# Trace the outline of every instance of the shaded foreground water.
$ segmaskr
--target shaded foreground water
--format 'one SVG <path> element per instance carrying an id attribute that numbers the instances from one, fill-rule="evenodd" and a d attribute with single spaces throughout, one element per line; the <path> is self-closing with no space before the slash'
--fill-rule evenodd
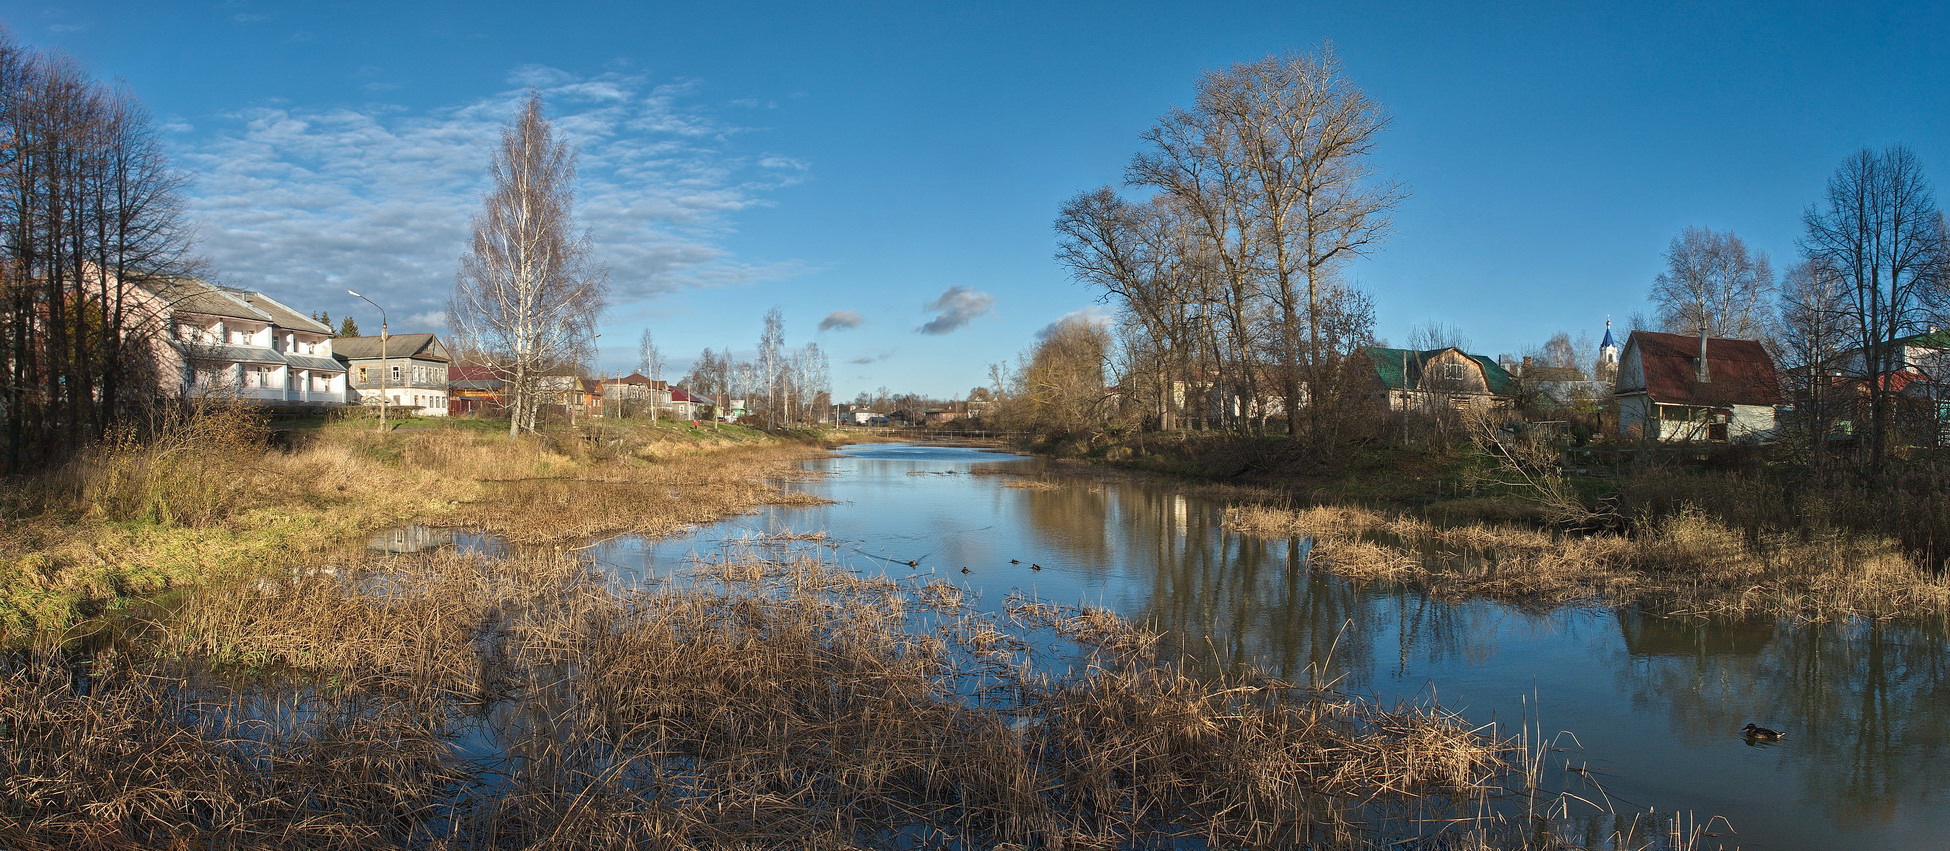
<path id="1" fill-rule="evenodd" d="M 1430 697 L 1480 723 L 1496 721 L 1507 734 L 1540 729 L 1559 748 L 1548 759 L 1591 806 L 1571 805 L 1597 838 L 1617 822 L 1604 811 L 1686 813 L 1714 834 L 1703 845 L 1748 848 L 1931 848 L 1950 844 L 1950 779 L 1940 769 L 1950 752 L 1950 639 L 1942 624 L 1706 622 L 1592 608 L 1527 611 L 1490 601 L 1439 603 L 1402 586 L 1350 582 L 1307 567 L 1304 541 L 1271 543 L 1222 531 L 1223 505 L 1158 481 L 1044 476 L 1045 461 L 962 448 L 885 444 L 853 447 L 811 466 L 829 475 L 794 486 L 836 503 L 812 508 L 775 508 L 655 542 L 618 538 L 592 550 L 611 581 L 627 587 L 651 581 L 729 538 L 784 530 L 825 531 L 843 563 L 865 574 L 936 574 L 969 588 L 976 606 L 997 611 L 1015 590 L 1047 601 L 1105 606 L 1156 629 L 1198 664 L 1227 667 L 1249 662 L 1296 682 L 1335 681 L 1339 689 L 1389 700 Z M 1749 721 L 1789 732 L 1779 745 L 1751 745 L 1737 733 Z"/>

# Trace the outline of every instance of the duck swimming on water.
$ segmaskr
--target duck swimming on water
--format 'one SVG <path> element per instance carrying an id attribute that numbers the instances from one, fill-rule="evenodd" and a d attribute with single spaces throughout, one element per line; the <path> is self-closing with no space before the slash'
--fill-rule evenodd
<path id="1" fill-rule="evenodd" d="M 1749 722 L 1742 730 L 1743 735 L 1748 738 L 1759 741 L 1777 741 L 1785 737 L 1784 732 L 1758 726 Z"/>

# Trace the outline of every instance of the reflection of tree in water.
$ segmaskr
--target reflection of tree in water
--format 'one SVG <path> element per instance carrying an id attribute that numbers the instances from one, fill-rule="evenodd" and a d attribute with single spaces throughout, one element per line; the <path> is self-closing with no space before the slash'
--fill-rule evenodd
<path id="1" fill-rule="evenodd" d="M 1789 731 L 1782 758 L 1797 764 L 1807 786 L 1804 794 L 1840 825 L 1888 823 L 1902 805 L 1922 803 L 1941 787 L 1941 764 L 1950 753 L 1950 669 L 1943 627 L 1865 623 L 1811 625 L 1696 622 L 1657 619 L 1631 611 L 1618 614 L 1631 658 L 1622 675 L 1637 707 L 1666 706 L 1675 735 L 1690 744 L 1731 736 L 1747 721 L 1777 722 Z"/>
<path id="2" fill-rule="evenodd" d="M 1023 512 L 1039 539 L 1059 542 L 1077 558 L 1075 564 L 1065 564 L 1063 568 L 1094 578 L 1101 578 L 1107 566 L 1117 563 L 1109 542 L 1109 527 L 1117 522 L 1111 512 L 1110 489 L 1073 484 L 1047 489 L 1009 489 L 1021 496 Z"/>
<path id="3" fill-rule="evenodd" d="M 1433 603 L 1418 593 L 1383 584 L 1358 585 L 1307 564 L 1305 541 L 1273 541 L 1230 533 L 1222 528 L 1223 506 L 1149 483 L 1126 483 L 1089 497 L 1109 496 L 1108 513 L 1081 500 L 1053 503 L 1079 513 L 1059 521 L 1046 515 L 1038 502 L 1037 522 L 1065 522 L 1086 527 L 1062 532 L 1070 540 L 1085 540 L 1093 531 L 1119 536 L 1108 544 L 1120 564 L 1153 566 L 1149 588 L 1137 589 L 1147 602 L 1136 618 L 1163 632 L 1196 664 L 1233 667 L 1252 660 L 1271 674 L 1304 684 L 1318 671 L 1321 683 L 1338 679 L 1342 688 L 1364 689 L 1370 682 L 1384 645 L 1394 652 L 1396 665 L 1406 669 L 1411 654 L 1433 660 L 1460 655 L 1480 656 L 1489 630 L 1483 623 L 1489 609 Z"/>

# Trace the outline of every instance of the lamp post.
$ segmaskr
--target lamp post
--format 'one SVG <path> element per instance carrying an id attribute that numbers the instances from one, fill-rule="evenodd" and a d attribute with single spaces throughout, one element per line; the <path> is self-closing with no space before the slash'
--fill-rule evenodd
<path id="1" fill-rule="evenodd" d="M 386 431 L 387 411 L 390 400 L 388 395 L 387 376 L 390 366 L 387 362 L 387 349 L 388 329 L 386 313 L 377 303 L 355 291 L 347 289 L 348 294 L 365 301 L 378 309 L 382 316 L 381 338 L 380 409 L 380 418 L 378 430 L 382 432 Z"/>

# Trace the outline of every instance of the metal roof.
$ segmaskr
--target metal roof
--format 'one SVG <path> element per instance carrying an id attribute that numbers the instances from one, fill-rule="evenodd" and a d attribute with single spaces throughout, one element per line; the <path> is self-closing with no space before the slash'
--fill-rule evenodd
<path id="1" fill-rule="evenodd" d="M 1377 375 L 1386 389 L 1419 389 L 1424 365 L 1430 360 L 1452 348 L 1446 348 L 1422 351 L 1379 347 L 1365 347 L 1363 350 L 1373 364 Z M 1499 395 L 1511 392 L 1512 378 L 1504 368 L 1487 356 L 1475 355 L 1453 349 L 1481 367 L 1490 393 Z"/>
<path id="2" fill-rule="evenodd" d="M 1774 365 L 1764 347 L 1757 341 L 1720 338 L 1707 339 L 1708 382 L 1697 381 L 1699 336 L 1633 330 L 1625 347 L 1628 360 L 1636 349 L 1645 383 L 1645 392 L 1654 402 L 1706 405 L 1776 405 L 1783 401 Z"/>

